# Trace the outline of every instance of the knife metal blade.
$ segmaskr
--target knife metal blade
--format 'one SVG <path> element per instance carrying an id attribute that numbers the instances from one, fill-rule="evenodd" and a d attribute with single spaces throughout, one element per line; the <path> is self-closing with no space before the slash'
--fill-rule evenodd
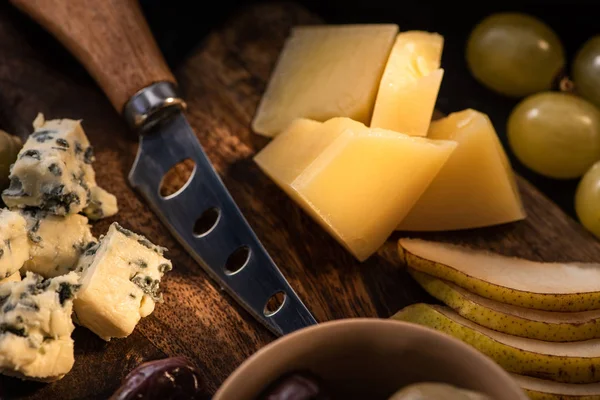
<path id="1" fill-rule="evenodd" d="M 146 126 L 141 134 L 137 156 L 129 175 L 129 183 L 141 193 L 153 210 L 176 238 L 211 277 L 215 280 L 249 312 L 276 335 L 283 335 L 317 322 L 278 269 L 238 208 L 207 156 L 181 110 L 168 105 L 181 104 L 175 93 L 175 88 L 170 83 L 162 82 L 141 90 L 125 107 L 125 115 L 131 124 Z M 161 180 L 173 165 L 188 158 L 194 161 L 195 167 L 187 183 L 177 192 L 164 198 L 160 193 Z M 204 212 L 212 213 L 213 226 L 204 227 L 202 234 L 194 233 L 194 225 Z M 283 293 L 283 300 L 279 309 L 269 311 L 266 305 L 269 299 L 277 293 Z M 238 257 L 238 264 L 233 273 L 226 267 L 229 257 L 235 253 Z M 164 110 L 171 110 L 160 115 L 155 112 L 161 109 L 160 104 Z M 154 109 L 151 120 L 147 113 Z"/>

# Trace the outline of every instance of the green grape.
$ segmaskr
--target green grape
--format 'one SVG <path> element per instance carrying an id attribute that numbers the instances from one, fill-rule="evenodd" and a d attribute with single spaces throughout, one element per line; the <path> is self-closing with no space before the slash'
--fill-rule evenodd
<path id="1" fill-rule="evenodd" d="M 595 36 L 587 41 L 580 49 L 577 53 L 573 62 L 572 71 L 573 78 L 578 95 L 579 94 L 600 108 L 600 36 Z"/>
<path id="2" fill-rule="evenodd" d="M 471 33 L 467 43 L 466 57 L 468 66 L 474 77 L 485 86 L 499 93 L 513 97 L 521 97 L 542 91 L 550 89 L 555 79 L 564 67 L 565 61 L 564 49 L 558 37 L 546 24 L 535 18 L 524 14 L 514 13 L 501 13 L 491 15 L 479 23 Z"/>
<path id="3" fill-rule="evenodd" d="M 583 99 L 572 94 L 556 92 L 543 92 L 526 98 L 515 107 L 508 119 L 507 132 L 509 144 L 517 158 L 527 167 L 544 176 L 562 179 L 575 178 L 581 176 L 592 164 L 600 159 L 600 112 L 594 105 Z"/>
<path id="4" fill-rule="evenodd" d="M 600 162 L 597 162 L 586 172 L 577 187 L 575 195 L 575 211 L 582 225 L 600 239 Z"/>

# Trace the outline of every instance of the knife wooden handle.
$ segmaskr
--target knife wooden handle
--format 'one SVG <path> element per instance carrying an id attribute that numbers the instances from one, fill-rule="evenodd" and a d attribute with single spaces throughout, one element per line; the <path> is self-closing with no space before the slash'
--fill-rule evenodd
<path id="1" fill-rule="evenodd" d="M 86 68 L 106 94 L 117 111 L 121 113 L 127 101 L 139 90 L 155 82 L 166 81 L 175 83 L 175 79 L 165 61 L 150 31 L 137 0 L 79 0 L 75 1 L 55 0 L 9 0 L 18 8 L 30 16 L 58 39 Z"/>

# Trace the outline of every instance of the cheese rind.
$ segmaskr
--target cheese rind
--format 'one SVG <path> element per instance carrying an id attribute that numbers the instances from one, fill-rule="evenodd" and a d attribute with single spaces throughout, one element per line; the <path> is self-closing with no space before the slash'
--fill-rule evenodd
<path id="1" fill-rule="evenodd" d="M 40 210 L 32 209 L 20 211 L 27 221 L 28 236 L 30 244 L 30 256 L 23 266 L 23 270 L 37 273 L 47 278 L 65 274 L 75 269 L 80 257 L 87 247 L 97 242 L 90 230 L 87 217 L 77 214 L 72 214 L 65 216 L 56 216 Z"/>
<path id="2" fill-rule="evenodd" d="M 272 137 L 278 134 L 296 118 L 307 118 L 323 121 L 336 117 L 349 117 L 359 122 L 368 123 L 370 119 L 379 84 L 389 53 L 398 30 L 398 26 L 394 24 L 369 24 L 365 25 L 323 25 L 294 27 L 286 41 L 257 110 L 251 126 L 256 133 Z"/>
<path id="3" fill-rule="evenodd" d="M 444 72 L 440 67 L 443 44 L 443 38 L 440 34 L 418 31 L 409 31 L 398 34 L 380 83 L 371 121 L 371 127 L 383 128 L 417 136 L 425 136 L 431 120 Z"/>
<path id="4" fill-rule="evenodd" d="M 73 341 L 70 336 L 74 328 L 71 317 L 72 309 L 72 300 L 78 289 L 78 274 L 72 273 L 47 280 L 36 274 L 28 272 L 22 281 L 0 284 L 0 373 L 32 380 L 49 381 L 60 379 L 71 370 L 74 362 Z"/>
<path id="5" fill-rule="evenodd" d="M 83 209 L 84 214 L 91 220 L 97 220 L 116 215 L 118 210 L 117 200 L 115 196 L 98 186 L 94 186 L 89 190 L 91 191 L 89 204 Z"/>
<path id="6" fill-rule="evenodd" d="M 86 250 L 75 270 L 81 274 L 80 282 L 82 286 L 74 303 L 76 321 L 89 329 L 105 340 L 125 337 L 132 333 L 140 318 L 147 316 L 154 308 L 154 303 L 163 301 L 159 285 L 164 274 L 172 269 L 172 263 L 163 256 L 164 248 L 150 243 L 147 239 L 124 228 L 115 222 L 110 227 L 106 235 L 101 237 L 98 244 Z"/>
<path id="7" fill-rule="evenodd" d="M 435 141 L 380 129 L 371 129 L 362 124 L 347 118 L 333 118 L 315 129 L 310 127 L 308 132 L 288 131 L 285 136 L 277 137 L 255 157 L 260 168 L 328 232 L 360 261 L 365 260 L 380 247 L 417 200 L 442 167 L 457 144 L 449 141 Z"/>
<path id="8" fill-rule="evenodd" d="M 399 225 L 397 229 L 411 231 L 426 231 L 453 230 L 475 228 L 517 221 L 526 217 L 512 168 L 489 118 L 484 114 L 471 109 L 467 109 L 450 115 L 442 119 L 432 122 L 428 137 L 432 139 L 455 140 L 459 145 L 444 167 L 408 215 Z"/>
<path id="9" fill-rule="evenodd" d="M 30 244 L 28 238 L 27 224 L 25 218 L 17 212 L 6 209 L 0 209 L 0 279 L 7 278 L 20 270 L 24 263 L 28 260 L 30 253 Z"/>

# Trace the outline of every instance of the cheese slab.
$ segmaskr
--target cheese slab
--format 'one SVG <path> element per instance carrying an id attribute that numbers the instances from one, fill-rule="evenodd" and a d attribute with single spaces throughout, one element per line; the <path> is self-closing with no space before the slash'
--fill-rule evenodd
<path id="1" fill-rule="evenodd" d="M 408 212 L 440 170 L 457 144 L 450 141 L 434 141 L 381 129 L 371 129 L 362 124 L 347 118 L 335 118 L 305 132 L 298 130 L 286 132 L 286 136 L 277 137 L 255 157 L 261 169 L 269 176 L 294 200 L 331 235 L 360 261 L 365 260 L 381 246 L 400 221 Z"/>
<path id="2" fill-rule="evenodd" d="M 27 221 L 28 237 L 30 244 L 29 258 L 23 265 L 23 271 L 30 271 L 41 275 L 47 278 L 65 274 L 74 270 L 82 253 L 91 245 L 95 244 L 96 240 L 91 233 L 87 217 L 77 214 L 71 214 L 64 216 L 58 216 L 36 209 L 26 209 L 20 212 Z"/>
<path id="3" fill-rule="evenodd" d="M 28 239 L 27 221 L 19 212 L 6 209 L 0 209 L 0 279 L 8 278 L 19 271 L 30 256 L 30 243 Z"/>
<path id="4" fill-rule="evenodd" d="M 61 378 L 70 371 L 74 363 L 74 348 L 71 336 L 74 327 L 71 316 L 73 306 L 72 301 L 78 289 L 78 275 L 73 272 L 53 279 L 45 279 L 39 275 L 27 271 L 23 280 L 0 284 L 0 326 L 3 328 L 0 333 L 0 372 L 6 375 L 41 381 L 53 381 Z"/>
<path id="5" fill-rule="evenodd" d="M 252 122 L 252 129 L 259 134 L 272 137 L 280 133 L 296 118 L 308 118 L 323 122 L 334 117 L 348 117 L 363 123 L 370 122 L 373 106 L 383 71 L 399 27 L 394 24 L 364 24 L 362 25 L 319 25 L 294 27 L 284 45 Z"/>
<path id="6" fill-rule="evenodd" d="M 172 269 L 172 263 L 163 256 L 164 248 L 150 243 L 147 239 L 124 228 L 115 222 L 109 228 L 107 234 L 99 238 L 99 242 L 85 251 L 81 258 L 75 271 L 81 274 L 81 287 L 74 303 L 75 318 L 77 323 L 88 328 L 107 342 L 112 338 L 122 338 L 130 335 L 141 318 L 150 314 L 154 309 L 155 302 L 162 302 L 159 284 L 164 274 Z"/>
<path id="7" fill-rule="evenodd" d="M 407 216 L 398 226 L 398 230 L 422 231 L 456 230 L 488 226 L 521 220 L 526 217 L 512 168 L 490 120 L 486 115 L 471 109 L 466 109 L 431 123 L 428 138 L 457 141 L 458 146 L 442 170 Z"/>
<path id="8" fill-rule="evenodd" d="M 443 44 L 443 37 L 439 34 L 420 31 L 408 31 L 399 34 L 396 39 L 380 83 L 371 121 L 371 127 L 383 128 L 417 136 L 426 136 L 436 102 L 444 72 L 440 67 Z"/>

